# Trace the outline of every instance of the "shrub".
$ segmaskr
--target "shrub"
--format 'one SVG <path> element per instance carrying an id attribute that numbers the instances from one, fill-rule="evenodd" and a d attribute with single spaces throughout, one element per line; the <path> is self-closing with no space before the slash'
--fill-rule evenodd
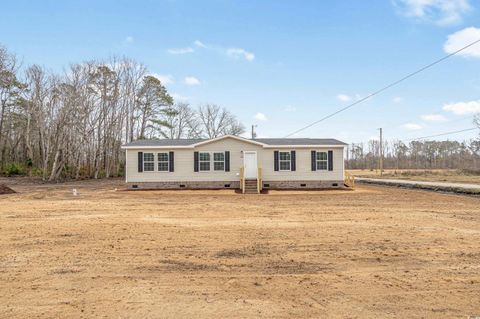
<path id="1" fill-rule="evenodd" d="M 34 168 L 31 168 L 30 172 L 31 176 L 34 176 L 39 177 L 43 176 L 43 170 L 37 167 L 32 167 Z"/>
<path id="2" fill-rule="evenodd" d="M 4 175 L 8 176 L 19 175 L 26 175 L 26 170 L 24 165 L 17 163 L 9 163 L 11 164 L 7 164 L 4 169 Z"/>

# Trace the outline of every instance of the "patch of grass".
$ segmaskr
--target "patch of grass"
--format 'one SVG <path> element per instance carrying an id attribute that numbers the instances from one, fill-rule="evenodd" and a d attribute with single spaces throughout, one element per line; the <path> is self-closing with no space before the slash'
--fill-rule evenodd
<path id="1" fill-rule="evenodd" d="M 26 175 L 27 171 L 25 166 L 19 163 L 10 163 L 6 165 L 3 171 L 3 174 L 7 176 L 24 175 Z"/>
<path id="2" fill-rule="evenodd" d="M 461 169 L 456 171 L 460 172 L 459 173 L 459 174 L 473 176 L 480 176 L 480 169 Z"/>
<path id="3" fill-rule="evenodd" d="M 248 255 L 245 251 L 238 249 L 224 249 L 215 254 L 215 257 L 220 258 L 240 258 L 245 257 Z"/>

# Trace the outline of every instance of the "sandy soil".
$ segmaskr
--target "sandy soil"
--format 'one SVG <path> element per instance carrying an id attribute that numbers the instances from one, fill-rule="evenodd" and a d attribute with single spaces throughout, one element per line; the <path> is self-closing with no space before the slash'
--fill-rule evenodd
<path id="1" fill-rule="evenodd" d="M 0 318 L 321 318 L 466 318 L 480 313 L 480 199 L 412 190 L 363 186 L 354 191 L 271 192 L 267 195 L 241 195 L 226 191 L 123 191 L 121 182 L 88 182 L 57 185 L 31 185 L 13 182 L 10 186 L 19 193 L 0 196 Z M 72 188 L 76 188 L 80 195 L 72 196 Z"/>
<path id="2" fill-rule="evenodd" d="M 348 170 L 352 175 L 359 177 L 393 179 L 411 180 L 415 181 L 438 182 L 464 183 L 471 184 L 480 184 L 480 175 L 476 174 L 468 174 L 459 170 L 441 169 L 426 170 L 418 169 L 411 169 L 399 170 L 385 169 L 382 177 L 380 174 L 380 170 Z"/>

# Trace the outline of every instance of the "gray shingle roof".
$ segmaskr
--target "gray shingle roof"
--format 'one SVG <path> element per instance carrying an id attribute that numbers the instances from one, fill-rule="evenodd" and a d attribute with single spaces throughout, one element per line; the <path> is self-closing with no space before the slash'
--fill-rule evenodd
<path id="1" fill-rule="evenodd" d="M 268 145 L 347 145 L 347 144 L 335 139 L 327 138 L 260 138 L 254 140 Z"/>
<path id="2" fill-rule="evenodd" d="M 299 146 L 304 145 L 348 145 L 338 140 L 327 138 L 260 138 L 252 140 L 265 144 L 270 145 L 295 145 Z M 151 147 L 158 146 L 189 146 L 203 141 L 207 141 L 209 139 L 158 139 L 154 140 L 140 140 L 134 141 L 125 145 L 126 146 L 137 146 L 135 147 L 147 146 Z"/>
<path id="3" fill-rule="evenodd" d="M 139 140 L 133 141 L 125 145 L 126 146 L 187 146 L 201 142 L 207 140 L 205 139 L 157 139 L 155 140 Z"/>

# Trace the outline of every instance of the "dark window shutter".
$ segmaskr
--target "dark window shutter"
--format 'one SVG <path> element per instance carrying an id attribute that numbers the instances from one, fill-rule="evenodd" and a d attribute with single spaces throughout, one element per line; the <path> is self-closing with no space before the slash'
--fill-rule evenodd
<path id="1" fill-rule="evenodd" d="M 194 172 L 198 172 L 199 170 L 199 154 L 198 152 L 194 152 Z"/>
<path id="2" fill-rule="evenodd" d="M 230 153 L 229 151 L 225 151 L 225 171 L 228 172 L 230 171 Z"/>
<path id="3" fill-rule="evenodd" d="M 296 151 L 291 151 L 291 171 L 296 171 Z"/>
<path id="4" fill-rule="evenodd" d="M 138 152 L 138 172 L 143 172 L 143 152 Z"/>
<path id="5" fill-rule="evenodd" d="M 328 169 L 329 171 L 333 171 L 333 152 L 334 151 L 330 150 L 328 152 Z"/>
<path id="6" fill-rule="evenodd" d="M 174 153 L 175 152 L 171 151 L 169 153 L 169 172 L 174 172 Z"/>
<path id="7" fill-rule="evenodd" d="M 316 151 L 311 151 L 311 169 L 312 171 L 316 171 Z"/>
<path id="8" fill-rule="evenodd" d="M 274 151 L 274 171 L 279 171 L 279 151 Z"/>

